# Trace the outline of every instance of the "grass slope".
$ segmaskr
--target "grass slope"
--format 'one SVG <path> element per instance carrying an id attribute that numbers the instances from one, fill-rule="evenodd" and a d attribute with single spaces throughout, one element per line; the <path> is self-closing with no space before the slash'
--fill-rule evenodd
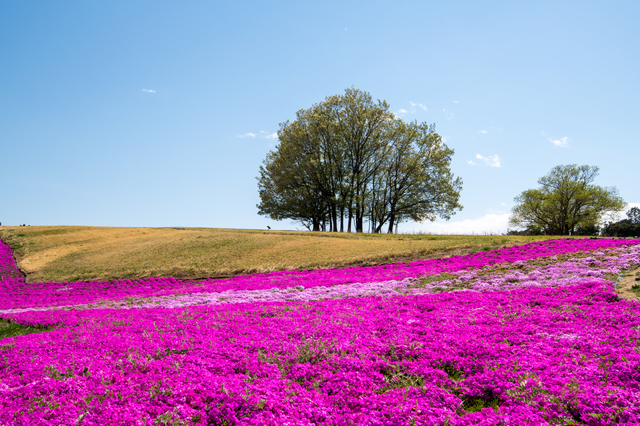
<path id="1" fill-rule="evenodd" d="M 57 226 L 53 227 L 0 227 L 0 238 L 13 247 L 20 268 L 26 273 L 30 282 L 94 280 L 173 276 L 179 278 L 221 277 L 242 274 L 290 269 L 311 269 L 408 261 L 490 249 L 558 237 L 438 235 L 386 235 L 335 233 L 324 233 L 198 228 L 131 228 Z"/>
<path id="2" fill-rule="evenodd" d="M 19 324 L 3 318 L 0 318 L 0 339 L 17 336 L 38 333 L 49 331 L 53 329 L 53 327 L 29 326 Z"/>

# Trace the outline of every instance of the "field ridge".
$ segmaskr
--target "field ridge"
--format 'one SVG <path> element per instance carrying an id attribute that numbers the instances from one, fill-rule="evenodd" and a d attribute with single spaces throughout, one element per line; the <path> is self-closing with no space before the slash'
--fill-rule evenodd
<path id="1" fill-rule="evenodd" d="M 556 238 L 491 235 L 484 236 L 446 235 L 315 233 L 303 231 L 274 231 L 204 228 L 138 228 L 51 226 L 0 227 L 0 237 L 13 248 L 19 267 L 26 275 L 28 282 L 67 282 L 88 280 L 136 279 L 158 277 L 174 277 L 180 279 L 227 278 L 239 275 L 287 270 L 331 268 L 378 265 L 444 257 Z"/>

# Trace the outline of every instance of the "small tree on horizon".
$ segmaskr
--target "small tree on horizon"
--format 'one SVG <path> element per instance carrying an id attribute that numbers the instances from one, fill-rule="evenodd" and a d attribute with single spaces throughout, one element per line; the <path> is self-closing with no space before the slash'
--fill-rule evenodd
<path id="1" fill-rule="evenodd" d="M 592 184 L 599 171 L 599 167 L 586 165 L 580 166 L 574 165 L 560 165 L 553 168 L 550 173 L 539 179 L 540 188 L 527 190 L 523 192 L 514 199 L 517 204 L 513 207 L 509 224 L 518 228 L 531 229 L 536 229 L 548 235 L 571 235 L 591 233 L 597 233 L 597 227 L 605 213 L 621 211 L 626 204 L 618 194 L 617 187 L 602 187 Z"/>
<path id="2" fill-rule="evenodd" d="M 607 223 L 603 229 L 603 233 L 605 236 L 628 237 L 640 237 L 640 209 L 636 207 L 632 207 L 626 214 L 627 218 L 613 223 Z"/>

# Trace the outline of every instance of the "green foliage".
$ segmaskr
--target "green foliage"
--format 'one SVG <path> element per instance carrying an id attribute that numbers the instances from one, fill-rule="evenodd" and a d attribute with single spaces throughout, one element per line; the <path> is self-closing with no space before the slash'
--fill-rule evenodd
<path id="1" fill-rule="evenodd" d="M 529 225 L 526 229 L 521 230 L 509 229 L 506 235 L 528 236 L 539 236 L 543 235 L 543 231 L 540 228 L 533 225 Z"/>
<path id="2" fill-rule="evenodd" d="M 9 320 L 0 318 L 0 339 L 10 337 L 43 332 L 49 331 L 53 329 L 53 327 L 27 326 L 19 324 Z"/>
<path id="3" fill-rule="evenodd" d="M 595 166 L 560 165 L 553 168 L 550 173 L 538 180 L 541 188 L 526 190 L 514 199 L 517 204 L 512 210 L 510 225 L 531 230 L 539 230 L 547 235 L 597 235 L 597 225 L 605 213 L 620 211 L 625 205 L 624 200 L 619 196 L 616 187 L 602 187 L 592 184 L 598 173 L 599 168 Z"/>
<path id="4" fill-rule="evenodd" d="M 635 224 L 627 219 L 605 226 L 603 234 L 607 236 L 624 237 L 640 237 L 640 224 Z"/>
<path id="5" fill-rule="evenodd" d="M 453 151 L 444 144 L 432 125 L 405 122 L 395 118 L 385 101 L 374 102 L 369 93 L 352 88 L 346 90 L 344 95 L 332 96 L 306 110 L 299 110 L 295 121 L 282 123 L 278 132 L 279 144 L 275 151 L 269 152 L 260 169 L 258 186 L 261 202 L 258 206 L 259 214 L 268 216 L 276 220 L 293 219 L 316 231 L 328 227 L 332 231 L 345 231 L 344 223 L 347 218 L 347 231 L 364 232 L 363 221 L 368 220 L 373 232 L 380 233 L 386 223 L 390 234 L 396 224 L 405 220 L 433 220 L 437 217 L 448 218 L 462 207 L 458 202 L 462 181 L 451 173 L 450 164 Z"/>
<path id="6" fill-rule="evenodd" d="M 420 388 L 425 385 L 425 379 L 418 375 L 407 374 L 397 367 L 396 368 L 390 367 L 381 372 L 384 377 L 385 385 L 377 390 L 375 393 L 382 394 L 394 389 L 399 389 L 411 387 Z"/>
<path id="7" fill-rule="evenodd" d="M 73 377 L 75 374 L 69 366 L 64 372 L 59 370 L 55 366 L 51 365 L 46 367 L 45 375 L 55 380 L 62 380 Z"/>
<path id="8" fill-rule="evenodd" d="M 499 409 L 499 405 L 501 401 L 498 397 L 493 396 L 492 391 L 487 391 L 486 395 L 478 396 L 461 396 L 461 397 L 465 411 L 465 414 L 468 414 L 481 411 L 486 408 L 493 408 L 495 412 Z"/>
<path id="9" fill-rule="evenodd" d="M 572 235 L 581 236 L 596 236 L 600 234 L 600 228 L 597 224 L 593 223 L 587 223 L 585 224 L 578 225 Z"/>
<path id="10" fill-rule="evenodd" d="M 420 279 L 420 281 L 416 284 L 408 286 L 410 288 L 424 288 L 425 286 L 434 282 L 446 280 L 452 280 L 457 278 L 457 276 L 446 272 L 441 274 L 436 275 L 432 275 L 426 276 Z"/>
<path id="11" fill-rule="evenodd" d="M 471 250 L 470 254 L 474 254 L 480 252 L 487 252 L 493 249 L 489 246 L 484 246 L 482 247 L 477 247 Z"/>
<path id="12" fill-rule="evenodd" d="M 23 248 L 23 244 L 19 242 L 13 241 L 8 241 L 7 244 L 13 251 L 18 251 Z M 19 237 L 25 234 L 19 234 L 18 237 Z"/>

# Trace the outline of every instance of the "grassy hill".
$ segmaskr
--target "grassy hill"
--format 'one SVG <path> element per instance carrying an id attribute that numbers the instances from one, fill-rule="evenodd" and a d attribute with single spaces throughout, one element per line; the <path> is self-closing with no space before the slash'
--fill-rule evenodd
<path id="1" fill-rule="evenodd" d="M 291 269 L 311 269 L 382 263 L 401 262 L 460 254 L 557 237 L 431 235 L 388 235 L 323 233 L 200 228 L 131 228 L 56 226 L 52 227 L 0 227 L 0 238 L 13 247 L 19 266 L 26 274 L 30 282 L 94 280 L 173 276 L 179 278 L 225 277 L 240 274 Z"/>

